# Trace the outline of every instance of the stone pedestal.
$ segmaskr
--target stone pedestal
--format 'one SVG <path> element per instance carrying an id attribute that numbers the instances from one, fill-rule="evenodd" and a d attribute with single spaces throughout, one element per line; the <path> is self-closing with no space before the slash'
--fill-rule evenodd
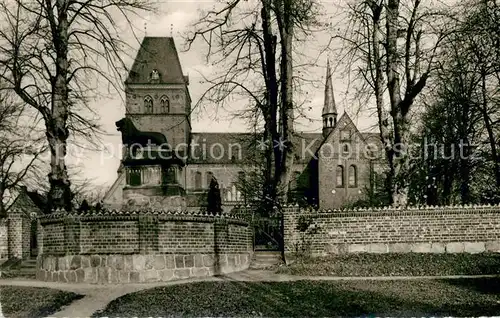
<path id="1" fill-rule="evenodd" d="M 172 164 L 169 168 L 159 165 L 136 165 L 126 167 L 127 179 L 127 183 L 123 189 L 123 208 L 131 208 L 151 207 L 159 209 L 166 209 L 177 210 L 186 208 L 185 191 L 183 187 L 177 182 L 182 179 L 182 170 L 178 165 Z"/>

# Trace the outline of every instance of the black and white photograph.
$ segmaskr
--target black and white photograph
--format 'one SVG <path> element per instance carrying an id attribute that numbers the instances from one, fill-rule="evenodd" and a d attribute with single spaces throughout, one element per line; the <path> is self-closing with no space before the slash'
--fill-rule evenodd
<path id="1" fill-rule="evenodd" d="M 500 317 L 500 3 L 496 0 L 0 0 L 0 318 L 258 317 Z"/>

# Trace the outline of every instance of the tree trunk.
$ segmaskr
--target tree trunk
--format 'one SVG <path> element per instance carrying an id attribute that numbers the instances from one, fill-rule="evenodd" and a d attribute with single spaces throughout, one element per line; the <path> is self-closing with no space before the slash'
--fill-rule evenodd
<path id="1" fill-rule="evenodd" d="M 279 188 L 281 192 L 281 202 L 287 203 L 288 197 L 289 185 L 294 159 L 293 141 L 292 143 L 294 124 L 293 97 L 293 58 L 292 54 L 293 46 L 293 21 L 291 21 L 292 11 L 292 0 L 283 0 L 281 19 L 277 18 L 282 21 L 278 23 L 280 28 L 281 42 L 281 108 L 280 117 L 282 123 L 280 137 L 285 146 L 281 150 L 282 159 L 281 168 L 279 172 L 280 184 Z"/>
<path id="2" fill-rule="evenodd" d="M 8 217 L 7 216 L 7 212 L 5 206 L 5 204 L 2 199 L 0 202 L 0 219 Z M 3 199 L 5 195 L 5 192 L 1 185 L 0 187 L 0 198 Z"/>
<path id="3" fill-rule="evenodd" d="M 273 152 L 272 143 L 270 144 L 268 143 L 272 140 L 272 136 L 271 132 L 273 128 L 271 123 L 272 121 L 270 114 L 269 106 L 267 106 L 266 113 L 263 115 L 265 116 L 264 133 L 263 138 L 264 142 L 268 142 L 267 146 L 264 150 L 265 154 L 265 165 L 263 173 L 264 184 L 263 187 L 263 192 L 264 202 L 261 213 L 264 216 L 269 216 L 268 214 L 274 203 L 276 196 L 273 185 Z"/>
<path id="4" fill-rule="evenodd" d="M 387 78 L 387 84 L 391 108 L 391 116 L 393 119 L 394 131 L 394 142 L 392 151 L 394 156 L 393 167 L 394 175 L 392 197 L 393 204 L 396 206 L 403 206 L 407 205 L 408 193 L 408 184 L 403 176 L 408 167 L 408 162 L 406 152 L 406 146 L 407 114 L 402 111 L 401 87 L 399 71 L 401 57 L 398 51 L 397 43 L 399 27 L 399 0 L 389 0 L 386 10 L 387 14 L 386 22 L 387 44 L 386 42 L 387 60 L 386 72 Z"/>
<path id="5" fill-rule="evenodd" d="M 470 170 L 469 163 L 467 159 L 461 159 L 460 170 L 460 174 L 461 180 L 460 189 L 461 203 L 464 204 L 468 204 L 470 201 Z M 468 153 L 468 150 L 465 151 L 467 157 Z"/>
<path id="6" fill-rule="evenodd" d="M 395 120 L 394 129 L 395 142 L 394 161 L 393 160 L 394 174 L 392 200 L 393 205 L 403 207 L 408 204 L 408 198 L 409 188 L 406 173 L 409 169 L 409 162 L 407 152 L 406 138 L 407 124 L 407 119 L 400 113 L 398 113 Z"/>
<path id="7" fill-rule="evenodd" d="M 481 75 L 481 79 L 482 85 L 481 84 L 482 104 L 481 111 L 486 129 L 488 134 L 488 139 L 490 146 L 491 154 L 494 165 L 494 169 L 496 185 L 497 189 L 500 189 L 500 159 L 498 155 L 495 134 L 492 126 L 492 122 L 490 117 L 488 114 L 488 110 L 487 105 L 488 107 L 486 84 L 486 75 L 484 70 Z"/>
<path id="8" fill-rule="evenodd" d="M 280 150 L 276 147 L 274 147 L 274 143 L 279 140 L 279 135 L 277 127 L 278 111 L 278 82 L 276 68 L 276 60 L 275 56 L 277 40 L 275 35 L 273 35 L 272 28 L 271 13 L 272 9 L 270 0 L 263 0 L 263 6 L 261 10 L 265 56 L 266 59 L 265 64 L 266 84 L 268 107 L 268 113 L 267 117 L 269 121 L 267 124 L 268 129 L 267 134 L 270 138 L 269 143 L 270 148 L 273 153 L 274 161 L 273 170 L 271 173 L 272 182 L 269 186 L 269 191 L 271 194 L 271 198 L 269 198 L 271 206 L 270 208 L 273 209 L 276 202 L 277 194 L 278 176 L 281 169 L 281 161 Z"/>
<path id="9" fill-rule="evenodd" d="M 51 153 L 51 170 L 48 176 L 50 185 L 48 204 L 50 211 L 59 208 L 71 210 L 71 194 L 70 183 L 65 162 L 67 142 L 69 134 L 67 123 L 69 112 L 68 87 L 68 30 L 67 1 L 62 0 L 58 0 L 56 5 L 59 24 L 52 27 L 52 34 L 54 43 L 56 50 L 56 70 L 55 83 L 52 95 L 52 108 L 51 117 L 46 120 L 47 137 Z"/>
<path id="10" fill-rule="evenodd" d="M 383 6 L 373 1 L 369 2 L 372 15 L 373 28 L 371 42 L 372 40 L 373 54 L 371 63 L 375 69 L 374 87 L 380 136 L 382 142 L 385 150 L 386 158 L 388 162 L 389 170 L 386 176 L 385 185 L 385 189 L 392 202 L 392 188 L 394 176 L 394 170 L 393 159 L 394 155 L 393 148 L 389 126 L 389 117 L 384 108 L 384 84 L 382 60 L 380 50 L 380 45 L 381 41 L 380 36 L 381 32 L 380 28 L 382 7 Z"/>
<path id="11" fill-rule="evenodd" d="M 445 164 L 444 167 L 444 174 L 443 189 L 442 200 L 441 204 L 443 205 L 447 205 L 451 204 L 451 197 L 452 189 L 454 181 L 454 176 L 453 171 L 457 171 L 452 167 L 456 165 L 453 161 L 450 166 L 450 164 Z"/>
<path id="12" fill-rule="evenodd" d="M 282 124 L 280 128 L 280 142 L 279 146 L 282 158 L 281 167 L 279 171 L 279 189 L 282 193 L 280 200 L 283 204 L 287 204 L 288 198 L 289 185 L 294 159 L 293 141 L 292 143 L 294 124 L 293 99 L 293 61 L 292 57 L 293 43 L 292 0 L 283 0 L 282 13 L 277 16 L 282 44 L 281 42 L 281 107 L 280 118 Z M 284 211 L 282 210 L 280 214 L 280 249 L 282 261 L 286 263 L 285 255 L 284 234 Z"/>

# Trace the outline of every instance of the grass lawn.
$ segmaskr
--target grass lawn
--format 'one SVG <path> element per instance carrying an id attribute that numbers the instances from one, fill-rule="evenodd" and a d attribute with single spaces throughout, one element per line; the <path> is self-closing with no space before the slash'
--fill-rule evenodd
<path id="1" fill-rule="evenodd" d="M 0 298 L 1 308 L 4 316 L 10 318 L 20 317 L 25 318 L 45 317 L 58 311 L 62 307 L 69 304 L 74 300 L 82 298 L 83 296 L 73 293 L 45 288 L 24 287 L 12 286 L 0 286 Z"/>
<path id="2" fill-rule="evenodd" d="M 475 279 L 473 280 L 447 280 L 433 281 L 429 280 L 407 281 L 306 281 L 284 282 L 238 282 L 232 281 L 204 282 L 156 288 L 123 296 L 110 303 L 105 310 L 93 317 L 183 317 L 187 316 L 208 317 L 262 316 L 267 317 L 301 317 L 364 316 L 368 315 L 383 316 L 492 316 L 500 314 L 500 279 Z"/>
<path id="3" fill-rule="evenodd" d="M 386 254 L 375 254 L 362 253 L 358 254 L 353 254 L 341 255 L 300 260 L 288 266 L 279 267 L 276 272 L 282 274 L 309 276 L 426 276 L 459 275 L 475 275 L 500 274 L 500 254 L 489 253 L 473 254 L 440 254 L 422 253 Z"/>

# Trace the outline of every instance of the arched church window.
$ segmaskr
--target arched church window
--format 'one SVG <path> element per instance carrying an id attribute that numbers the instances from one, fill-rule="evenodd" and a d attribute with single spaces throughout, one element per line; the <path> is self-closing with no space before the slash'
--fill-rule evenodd
<path id="1" fill-rule="evenodd" d="M 162 173 L 164 177 L 164 183 L 169 184 L 177 183 L 176 182 L 176 172 L 175 168 L 171 167 L 163 169 Z"/>
<path id="2" fill-rule="evenodd" d="M 348 174 L 349 176 L 348 183 L 349 187 L 355 188 L 356 186 L 357 188 L 357 170 L 355 165 L 351 165 L 349 168 Z"/>
<path id="3" fill-rule="evenodd" d="M 169 113 L 170 111 L 170 104 L 169 100 L 167 96 L 162 96 L 160 100 L 160 103 L 161 113 Z"/>
<path id="4" fill-rule="evenodd" d="M 344 187 L 344 168 L 342 165 L 338 165 L 336 171 L 336 186 L 339 187 Z"/>
<path id="5" fill-rule="evenodd" d="M 344 143 L 343 146 L 343 153 L 345 154 L 349 154 L 350 150 L 350 148 L 348 144 L 346 143 Z"/>
<path id="6" fill-rule="evenodd" d="M 202 173 L 198 171 L 196 171 L 195 175 L 194 186 L 195 184 L 195 189 L 201 189 L 202 187 Z"/>
<path id="7" fill-rule="evenodd" d="M 153 113 L 153 101 L 152 97 L 148 95 L 144 99 L 144 109 L 145 113 Z"/>
<path id="8" fill-rule="evenodd" d="M 213 173 L 209 171 L 210 172 L 206 172 L 206 187 L 209 188 L 210 188 L 210 184 L 213 176 Z"/>
<path id="9" fill-rule="evenodd" d="M 333 127 L 333 119 L 331 116 L 329 119 L 329 127 Z"/>
<path id="10" fill-rule="evenodd" d="M 236 184 L 233 184 L 231 188 L 231 201 L 238 201 L 238 193 L 239 191 L 237 189 Z"/>

